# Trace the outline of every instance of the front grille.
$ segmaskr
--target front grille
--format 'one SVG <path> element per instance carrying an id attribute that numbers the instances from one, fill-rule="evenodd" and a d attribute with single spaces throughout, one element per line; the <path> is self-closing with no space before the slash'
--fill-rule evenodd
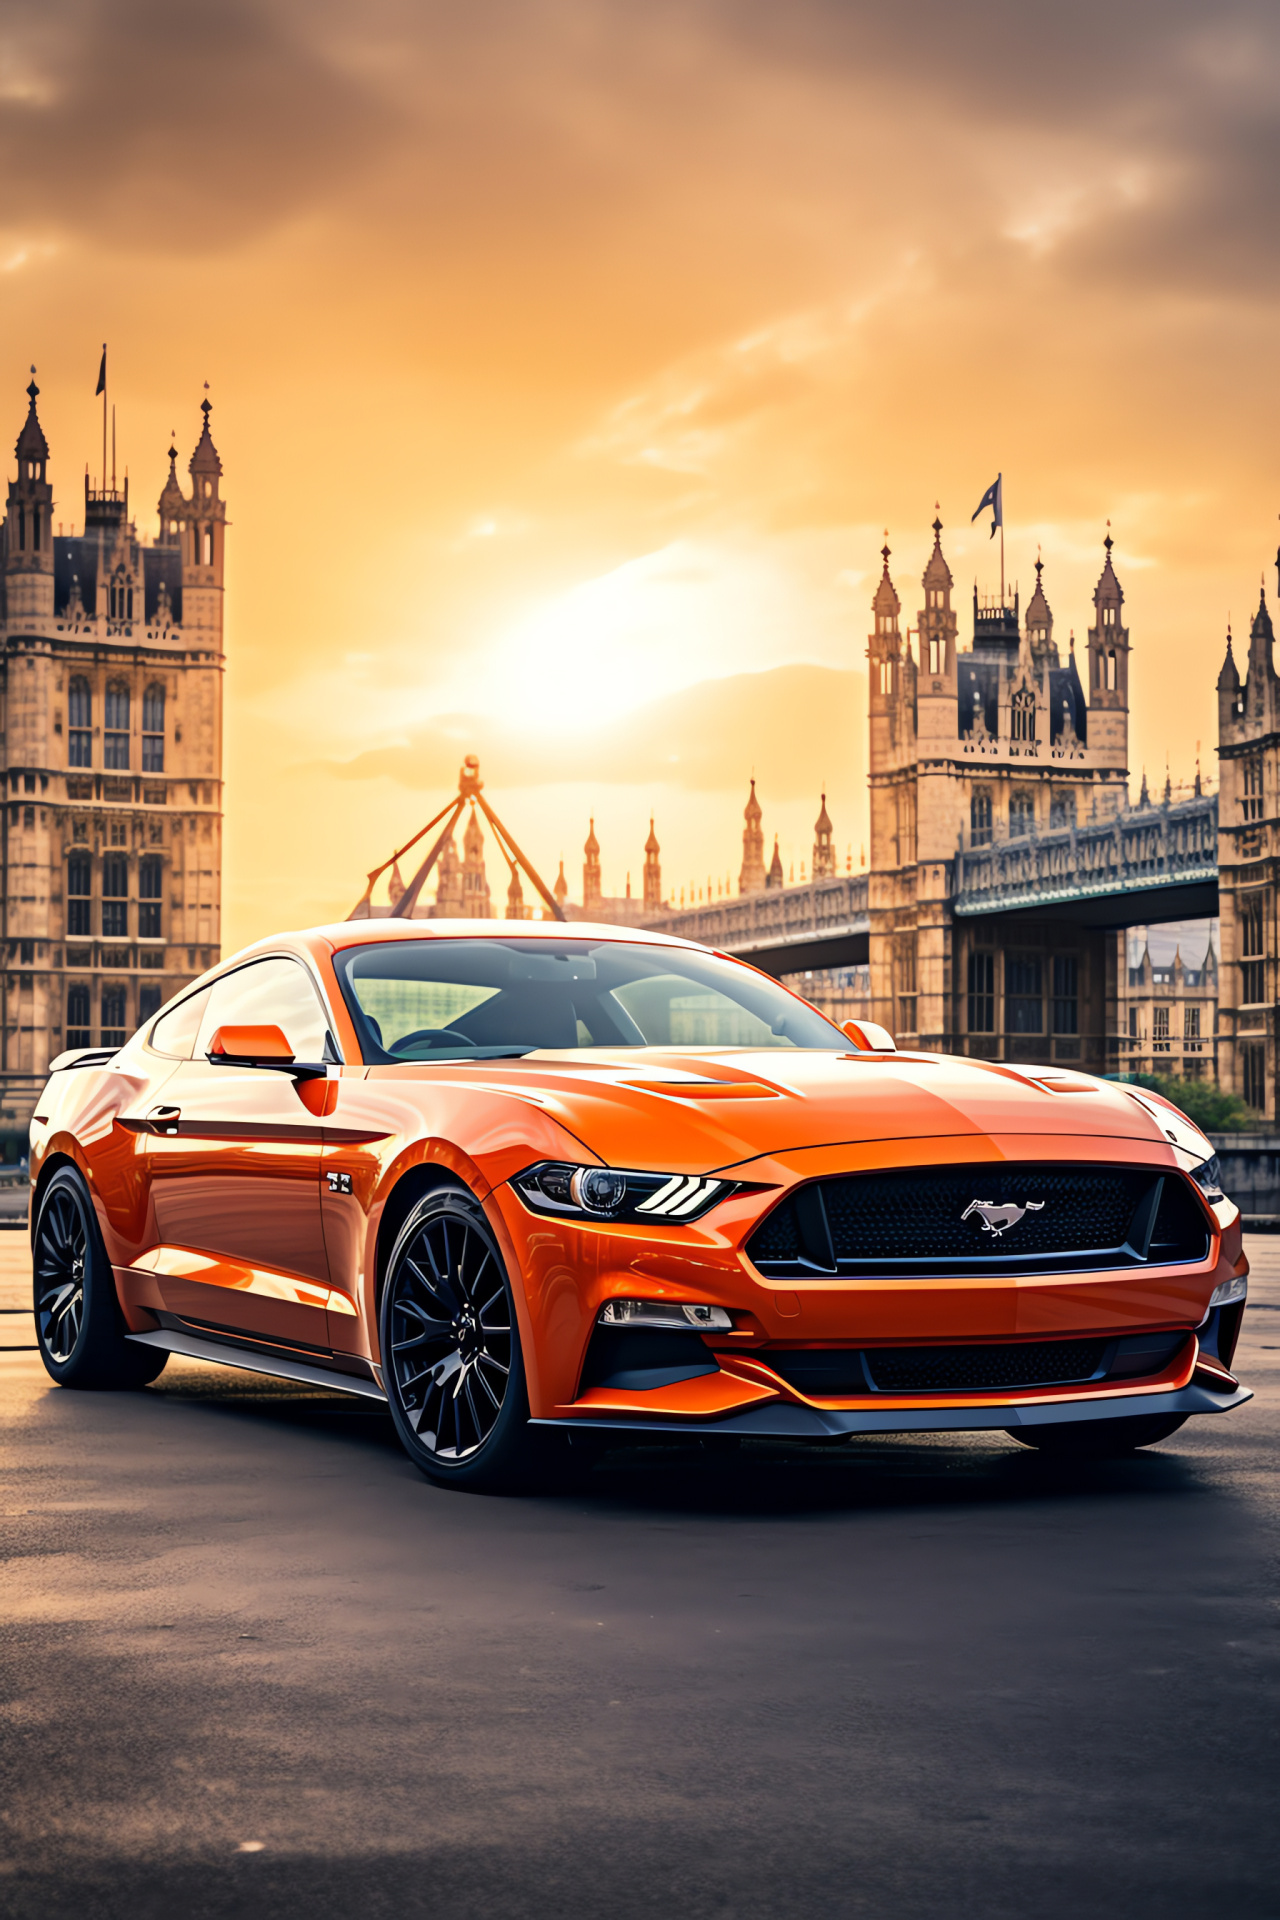
<path id="1" fill-rule="evenodd" d="M 883 1392 L 986 1391 L 1085 1382 L 1099 1372 L 1108 1343 L 1104 1340 L 1022 1343 L 1001 1346 L 876 1349 L 866 1351 L 865 1360 L 874 1390 Z"/>
<path id="2" fill-rule="evenodd" d="M 801 1279 L 826 1274 L 865 1276 L 1036 1273 L 1201 1260 L 1209 1250 L 1208 1224 L 1192 1189 L 1184 1177 L 1137 1168 L 1008 1163 L 1000 1165 L 882 1171 L 811 1182 L 794 1190 L 758 1227 L 745 1248 L 756 1267 L 768 1277 Z"/>
<path id="3" fill-rule="evenodd" d="M 760 1349 L 757 1356 L 790 1385 L 810 1399 L 843 1398 L 875 1393 L 990 1392 L 1078 1384 L 1101 1379 L 1126 1381 L 1158 1374 L 1170 1365 L 1192 1336 L 1184 1328 L 1121 1337 L 897 1348 L 816 1348 Z"/>

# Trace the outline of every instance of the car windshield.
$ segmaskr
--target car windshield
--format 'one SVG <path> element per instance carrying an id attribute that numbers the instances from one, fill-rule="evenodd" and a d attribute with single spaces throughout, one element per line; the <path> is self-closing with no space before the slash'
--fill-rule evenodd
<path id="1" fill-rule="evenodd" d="M 639 943 L 567 939 L 425 938 L 352 948 L 335 956 L 336 969 L 368 1063 L 493 1056 L 527 1051 L 651 1046 L 848 1049 L 847 1038 L 824 1017 L 774 982 L 746 967 L 701 951 Z"/>

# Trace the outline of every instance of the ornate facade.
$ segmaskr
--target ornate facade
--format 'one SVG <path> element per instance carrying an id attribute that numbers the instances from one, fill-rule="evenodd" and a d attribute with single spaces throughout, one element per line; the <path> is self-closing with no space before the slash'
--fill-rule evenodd
<path id="1" fill-rule="evenodd" d="M 1063 661 L 1038 562 L 1036 589 L 1021 625 L 1016 592 L 1011 606 L 973 598 L 973 643 L 961 651 L 952 576 L 941 546 L 941 522 L 936 519 L 913 652 L 885 549 L 869 638 L 871 851 L 870 906 L 871 1016 L 912 1045 L 998 1057 L 1057 1057 L 1102 1067 L 1102 1040 L 1082 1046 L 1082 1036 L 1105 1034 L 1107 1002 L 1116 996 L 1114 942 L 1082 929 L 1024 921 L 960 921 L 952 912 L 958 852 L 1110 818 L 1127 806 L 1128 631 L 1108 533 L 1088 643 L 1088 697 L 1077 669 L 1073 640 Z"/>
<path id="2" fill-rule="evenodd" d="M 0 536 L 3 653 L 4 927 L 0 950 L 0 1129 L 6 1158 L 24 1152 L 29 1120 L 50 1059 L 68 1047 L 118 1044 L 176 990 L 219 957 L 221 880 L 224 503 L 206 399 L 202 430 L 188 466 L 191 494 L 179 482 L 173 446 L 155 542 L 143 539 L 130 515 L 128 484 L 86 488 L 83 532 L 54 532 L 48 445 L 40 424 L 33 378 Z"/>
<path id="3" fill-rule="evenodd" d="M 1220 779 L 1218 849 L 1221 944 L 1219 1082 L 1273 1122 L 1277 1117 L 1277 1002 L 1280 997 L 1277 933 L 1277 899 L 1280 886 L 1280 685 L 1273 660 L 1274 630 L 1263 590 L 1252 624 L 1243 681 L 1236 664 L 1230 637 L 1218 683 Z"/>

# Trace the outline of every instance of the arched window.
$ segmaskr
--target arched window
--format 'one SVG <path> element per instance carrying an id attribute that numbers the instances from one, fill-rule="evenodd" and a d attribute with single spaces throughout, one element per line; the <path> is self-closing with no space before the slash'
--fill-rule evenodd
<path id="1" fill-rule="evenodd" d="M 971 798 L 971 844 L 976 847 L 990 843 L 992 836 L 992 804 L 990 792 L 981 790 L 974 793 Z"/>
<path id="2" fill-rule="evenodd" d="M 142 772 L 157 773 L 164 771 L 165 719 L 165 689 L 161 683 L 153 683 L 145 690 L 143 703 Z"/>
<path id="3" fill-rule="evenodd" d="M 1050 830 L 1064 830 L 1074 827 L 1076 823 L 1076 795 L 1072 790 L 1053 795 L 1050 807 Z"/>
<path id="4" fill-rule="evenodd" d="M 122 623 L 131 621 L 133 617 L 133 585 L 125 569 L 122 567 L 117 569 L 109 587 L 109 616 L 111 620 Z"/>
<path id="5" fill-rule="evenodd" d="M 67 931 L 69 937 L 87 937 L 90 933 L 90 898 L 92 887 L 92 864 L 88 852 L 74 852 L 69 856 L 67 874 Z"/>
<path id="6" fill-rule="evenodd" d="M 68 692 L 68 764 L 72 767 L 89 767 L 92 763 L 92 695 L 89 681 L 80 675 L 70 680 Z"/>
<path id="7" fill-rule="evenodd" d="M 116 770 L 128 770 L 129 761 L 130 693 L 126 682 L 113 682 L 107 687 L 105 703 L 104 754 L 104 768 Z"/>
<path id="8" fill-rule="evenodd" d="M 86 1047 L 91 1044 L 89 987 L 85 984 L 75 984 L 69 988 L 67 998 L 67 1012 L 66 1041 L 68 1049 Z"/>
<path id="9" fill-rule="evenodd" d="M 127 1035 L 126 1020 L 127 990 L 122 984 L 103 985 L 101 993 L 101 1042 L 103 1046 L 119 1047 L 124 1045 Z"/>
<path id="10" fill-rule="evenodd" d="M 102 934 L 104 938 L 128 938 L 128 859 L 123 853 L 104 856 L 102 891 Z"/>
<path id="11" fill-rule="evenodd" d="M 1106 689 L 1111 692 L 1117 689 L 1117 657 L 1114 649 L 1110 649 L 1106 656 Z"/>
<path id="12" fill-rule="evenodd" d="M 147 856 L 141 860 L 139 868 L 139 913 L 138 938 L 157 939 L 161 937 L 161 898 L 163 865 L 158 856 Z"/>
<path id="13" fill-rule="evenodd" d="M 1035 740 L 1035 721 L 1036 703 L 1034 693 L 1024 686 L 1013 694 L 1011 702 L 1011 732 L 1013 741 L 1030 742 Z"/>
<path id="14" fill-rule="evenodd" d="M 1026 837 L 1035 831 L 1035 805 L 1033 795 L 1023 792 L 1013 794 L 1010 801 L 1009 829 L 1011 837 Z"/>

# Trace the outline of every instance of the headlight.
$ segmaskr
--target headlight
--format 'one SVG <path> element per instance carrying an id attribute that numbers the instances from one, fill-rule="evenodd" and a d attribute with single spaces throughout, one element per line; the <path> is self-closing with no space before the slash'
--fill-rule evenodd
<path id="1" fill-rule="evenodd" d="M 687 1221 L 697 1218 L 732 1192 L 739 1183 L 709 1177 L 630 1171 L 550 1162 L 536 1164 L 513 1178 L 512 1184 L 526 1204 L 536 1213 L 608 1221 Z"/>
<path id="2" fill-rule="evenodd" d="M 733 1324 L 730 1314 L 725 1309 L 707 1304 L 684 1304 L 627 1299 L 618 1299 L 606 1303 L 598 1318 L 598 1324 L 608 1326 L 634 1326 L 658 1328 L 732 1331 Z"/>
<path id="3" fill-rule="evenodd" d="M 1245 1300 L 1247 1296 L 1247 1278 L 1241 1274 L 1217 1284 L 1211 1295 L 1209 1302 L 1209 1311 Z"/>
<path id="4" fill-rule="evenodd" d="M 1221 1170 L 1219 1156 L 1215 1154 L 1192 1170 L 1190 1176 L 1211 1203 L 1221 1202 L 1226 1197 L 1221 1187 Z"/>

